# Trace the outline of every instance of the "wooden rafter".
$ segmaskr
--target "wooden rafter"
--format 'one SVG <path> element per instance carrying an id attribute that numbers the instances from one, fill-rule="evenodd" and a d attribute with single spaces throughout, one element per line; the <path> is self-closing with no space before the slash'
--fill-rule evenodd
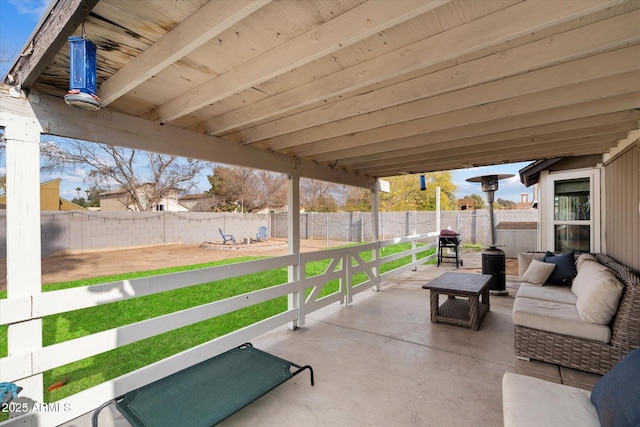
<path id="1" fill-rule="evenodd" d="M 347 96 L 332 104 L 332 109 L 324 106 L 280 119 L 275 123 L 267 118 L 298 110 L 320 100 L 342 95 L 357 88 L 373 85 L 447 60 L 461 57 L 473 49 L 484 49 L 501 45 L 508 46 L 515 38 L 541 30 L 543 24 L 558 24 L 539 11 L 536 15 L 532 4 L 525 3 L 509 8 L 503 13 L 488 16 L 378 57 L 217 117 L 199 125 L 198 130 L 220 136 L 236 128 L 246 128 L 251 122 L 266 121 L 266 123 L 228 135 L 229 139 L 252 143 L 275 135 L 275 126 L 283 134 L 395 105 L 514 75 L 626 45 L 630 39 L 638 39 L 637 23 L 640 18 L 639 12 L 631 13 L 554 36 L 552 51 L 543 48 L 551 42 L 545 38 L 449 68 L 354 97 Z M 469 34 L 487 34 L 487 39 L 481 44 Z M 527 15 L 526 25 L 515 18 Z M 497 24 L 503 20 L 510 24 L 506 26 Z M 490 38 L 499 33 L 502 37 Z"/>
<path id="2" fill-rule="evenodd" d="M 106 106 L 200 46 L 271 1 L 269 0 L 237 0 L 233 2 L 225 3 L 211 1 L 186 19 L 155 43 L 132 60 L 102 84 L 98 94 L 102 100 L 102 105 Z"/>
<path id="3" fill-rule="evenodd" d="M 167 123 L 209 104 L 220 100 L 240 90 L 253 86 L 354 43 L 427 11 L 442 5 L 450 0 L 409 0 L 396 3 L 393 9 L 389 9 L 387 2 L 367 2 L 331 20 L 296 37 L 235 69 L 205 83 L 158 108 L 152 113 L 152 117 L 161 123 Z"/>

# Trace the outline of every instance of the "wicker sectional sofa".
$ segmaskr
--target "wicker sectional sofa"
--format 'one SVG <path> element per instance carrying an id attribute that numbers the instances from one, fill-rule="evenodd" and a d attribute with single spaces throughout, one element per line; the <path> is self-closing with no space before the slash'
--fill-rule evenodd
<path id="1" fill-rule="evenodd" d="M 591 324 L 582 321 L 575 308 L 579 299 L 572 291 L 572 287 L 562 287 L 522 284 L 516 295 L 513 315 L 515 326 L 515 354 L 522 359 L 533 359 L 603 375 L 628 353 L 634 349 L 640 347 L 640 277 L 629 268 L 621 264 L 612 258 L 602 254 L 594 254 L 598 264 L 610 268 L 615 274 L 615 278 L 622 284 L 622 294 L 613 310 L 611 322 Z M 544 254 L 533 253 L 523 258 L 531 262 L 532 258 L 540 260 Z M 521 265 L 520 270 L 521 278 L 526 267 Z"/>

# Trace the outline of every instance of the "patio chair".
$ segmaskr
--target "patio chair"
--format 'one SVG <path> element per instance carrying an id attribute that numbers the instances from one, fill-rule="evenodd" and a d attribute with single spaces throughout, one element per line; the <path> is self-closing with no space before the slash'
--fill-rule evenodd
<path id="1" fill-rule="evenodd" d="M 260 226 L 256 235 L 257 236 L 256 239 L 258 242 L 264 241 L 268 241 L 268 232 L 267 227 L 263 226 Z"/>
<path id="2" fill-rule="evenodd" d="M 236 245 L 236 241 L 233 235 L 231 234 L 224 234 L 224 233 L 221 228 L 219 228 L 219 232 L 222 237 L 223 241 L 223 245 L 226 244 L 227 241 L 230 241 L 234 244 L 232 245 Z"/>
<path id="3" fill-rule="evenodd" d="M 187 425 L 191 427 L 206 427 L 215 425 L 304 370 L 309 370 L 312 387 L 314 383 L 313 369 L 310 365 L 301 366 L 255 348 L 249 342 L 132 391 L 102 405 L 92 415 L 92 426 L 97 426 L 100 411 L 113 402 L 117 410 L 122 413 L 132 426 L 172 426 Z"/>

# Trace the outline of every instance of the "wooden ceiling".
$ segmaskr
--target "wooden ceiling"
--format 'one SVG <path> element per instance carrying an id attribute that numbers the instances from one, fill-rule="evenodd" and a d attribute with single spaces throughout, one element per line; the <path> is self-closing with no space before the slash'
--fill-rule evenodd
<path id="1" fill-rule="evenodd" d="M 222 0 L 58 0 L 34 36 L 30 51 L 15 64 L 5 82 L 61 98 L 68 91 L 68 35 L 81 35 L 82 23 L 87 37 L 98 45 L 98 86 L 105 109 L 171 127 L 222 138 L 250 152 L 290 157 L 292 161 L 369 178 L 568 156 L 605 153 L 638 127 L 640 103 L 640 0 L 619 1 L 607 0 L 520 1 L 504 0 Z M 193 155 L 216 161 L 216 153 Z"/>

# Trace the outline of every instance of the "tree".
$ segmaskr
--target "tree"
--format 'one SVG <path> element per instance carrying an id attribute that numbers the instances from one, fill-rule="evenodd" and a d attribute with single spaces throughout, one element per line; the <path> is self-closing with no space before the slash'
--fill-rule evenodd
<path id="1" fill-rule="evenodd" d="M 475 200 L 476 202 L 476 209 L 481 209 L 486 207 L 485 202 L 482 196 L 479 195 L 474 193 L 474 194 L 469 195 L 465 195 L 464 198 L 470 198 Z"/>
<path id="2" fill-rule="evenodd" d="M 384 178 L 390 182 L 390 193 L 381 193 L 380 200 L 380 211 L 404 211 L 411 210 L 432 211 L 436 209 L 436 188 L 440 186 L 441 192 L 441 201 L 440 208 L 443 210 L 451 210 L 456 208 L 456 203 L 455 192 L 457 187 L 453 184 L 452 179 L 451 172 L 446 171 L 425 174 L 425 178 L 426 190 L 422 191 L 420 189 L 419 175 L 406 175 L 387 178 Z"/>
<path id="3" fill-rule="evenodd" d="M 501 198 L 499 198 L 494 202 L 494 207 L 497 209 L 516 209 L 518 205 L 514 202 L 510 200 L 506 200 Z"/>
<path id="4" fill-rule="evenodd" d="M 195 179 L 209 163 L 192 159 L 185 159 L 174 156 L 108 145 L 55 137 L 44 137 L 41 145 L 42 169 L 46 172 L 62 172 L 74 167 L 88 168 L 87 179 L 94 187 L 109 190 L 121 189 L 128 195 L 125 203 L 130 210 L 145 211 L 152 210 L 159 202 L 177 189 L 185 193 L 195 185 Z"/>
<path id="5" fill-rule="evenodd" d="M 107 190 L 105 190 L 95 186 L 91 186 L 88 190 L 85 190 L 86 196 L 86 207 L 99 207 L 100 205 L 99 195 Z"/>
<path id="6" fill-rule="evenodd" d="M 346 192 L 345 190 L 346 196 L 345 201 L 343 206 L 346 211 L 351 212 L 355 211 L 366 212 L 370 212 L 372 207 L 371 196 L 371 191 L 366 189 L 353 187 L 347 187 Z"/>
<path id="7" fill-rule="evenodd" d="M 277 207 L 286 205 L 287 194 L 286 185 L 287 179 L 285 175 L 264 171 L 257 171 L 253 169 L 236 167 L 216 166 L 213 174 L 208 176 L 211 187 L 207 192 L 211 197 L 211 206 L 213 210 L 226 211 L 254 212 L 269 207 Z"/>
<path id="8" fill-rule="evenodd" d="M 301 179 L 300 183 L 301 189 L 301 193 L 300 197 L 302 207 L 308 212 L 336 212 L 338 208 L 338 204 L 334 196 L 338 191 L 338 185 L 324 181 L 322 181 L 311 179 Z"/>
<path id="9" fill-rule="evenodd" d="M 288 179 L 286 175 L 262 170 L 256 171 L 258 187 L 255 204 L 257 209 L 261 209 L 273 207 L 281 207 L 287 205 L 287 183 Z"/>
<path id="10" fill-rule="evenodd" d="M 70 201 L 73 203 L 83 207 L 87 207 L 87 203 L 84 197 L 79 197 L 81 198 L 74 198 Z"/>

